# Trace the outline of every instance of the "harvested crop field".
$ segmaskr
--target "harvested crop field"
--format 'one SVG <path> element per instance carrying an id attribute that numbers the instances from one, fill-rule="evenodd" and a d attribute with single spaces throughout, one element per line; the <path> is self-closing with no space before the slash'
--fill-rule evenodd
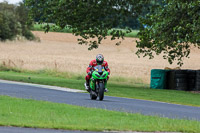
<path id="1" fill-rule="evenodd" d="M 170 66 L 167 60 L 162 60 L 162 56 L 158 56 L 151 60 L 147 58 L 138 58 L 135 52 L 137 51 L 136 44 L 136 38 L 126 38 L 119 47 L 115 45 L 115 41 L 111 41 L 108 39 L 103 41 L 99 48 L 88 52 L 88 46 L 84 45 L 79 45 L 76 37 L 71 34 L 65 33 L 55 33 L 51 32 L 46 34 L 44 32 L 34 31 L 33 33 L 41 39 L 41 42 L 20 41 L 0 43 L 0 50 L 1 48 L 0 57 L 0 63 L 4 63 L 10 66 L 12 66 L 30 70 L 51 69 L 56 69 L 60 71 L 80 73 L 81 74 L 85 72 L 90 60 L 95 59 L 95 57 L 98 53 L 102 53 L 108 63 L 111 70 L 111 77 L 116 76 L 129 77 L 143 79 L 143 81 L 149 83 L 150 79 L 150 73 L 151 69 L 163 69 L 166 67 L 174 68 L 177 67 L 176 63 Z M 190 58 L 184 60 L 184 64 L 181 69 L 200 69 L 200 50 L 193 48 L 190 55 Z"/>

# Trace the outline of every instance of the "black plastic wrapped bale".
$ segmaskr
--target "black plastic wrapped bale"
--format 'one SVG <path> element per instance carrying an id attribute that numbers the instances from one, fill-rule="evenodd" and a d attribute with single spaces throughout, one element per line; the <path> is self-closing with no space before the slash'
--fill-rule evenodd
<path id="1" fill-rule="evenodd" d="M 196 83 L 196 70 L 188 70 L 187 73 L 187 80 L 188 86 L 187 91 L 194 91 L 196 87 L 195 85 Z"/>
<path id="2" fill-rule="evenodd" d="M 151 72 L 151 79 L 150 88 L 157 89 L 166 89 L 166 71 L 168 70 L 156 69 L 152 69 Z"/>
<path id="3" fill-rule="evenodd" d="M 169 89 L 178 90 L 188 90 L 187 87 L 188 89 L 187 82 L 187 70 L 171 70 L 169 73 L 168 80 L 167 78 L 168 82 L 167 81 L 168 85 L 167 85 Z"/>
<path id="4" fill-rule="evenodd" d="M 196 80 L 195 87 L 195 91 L 200 91 L 200 70 L 197 70 L 196 73 Z"/>

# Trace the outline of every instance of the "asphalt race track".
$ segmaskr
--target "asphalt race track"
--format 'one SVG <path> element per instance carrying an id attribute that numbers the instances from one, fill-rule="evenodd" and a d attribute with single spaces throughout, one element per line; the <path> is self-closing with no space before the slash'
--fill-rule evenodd
<path id="1" fill-rule="evenodd" d="M 40 100 L 53 102 L 58 103 L 63 103 L 81 106 L 83 106 L 95 108 L 102 108 L 107 110 L 111 110 L 125 112 L 136 113 L 140 113 L 146 115 L 157 115 L 163 117 L 173 118 L 184 119 L 196 120 L 200 121 L 200 107 L 196 107 L 181 105 L 150 101 L 133 99 L 114 97 L 109 96 L 105 96 L 103 101 L 94 100 L 90 100 L 89 93 L 82 93 L 72 92 L 57 90 L 49 89 L 47 85 L 46 89 L 45 86 L 40 87 L 40 85 L 18 83 L 16 82 L 8 82 L 1 80 L 0 81 L 0 95 L 5 95 L 15 97 L 30 99 Z"/>
<path id="2" fill-rule="evenodd" d="M 102 133 L 100 132 L 84 131 L 76 131 L 60 130 L 48 129 L 44 129 L 28 128 L 12 127 L 0 127 L 0 133 Z M 113 132 L 108 132 L 111 133 Z"/>

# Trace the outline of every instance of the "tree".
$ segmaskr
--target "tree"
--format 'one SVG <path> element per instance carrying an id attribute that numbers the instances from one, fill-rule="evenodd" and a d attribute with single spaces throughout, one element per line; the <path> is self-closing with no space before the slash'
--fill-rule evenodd
<path id="1" fill-rule="evenodd" d="M 199 28 L 200 1 L 198 0 L 159 0 L 50 0 L 46 1 L 32 0 L 26 0 L 26 4 L 30 11 L 30 15 L 33 19 L 37 19 L 40 23 L 55 23 L 57 25 L 63 28 L 67 26 L 71 27 L 75 35 L 79 35 L 83 38 L 79 39 L 78 38 L 79 44 L 89 44 L 89 50 L 96 48 L 107 35 L 109 35 L 108 30 L 112 30 L 111 34 L 112 40 L 118 38 L 124 38 L 124 34 L 131 31 L 130 27 L 126 31 L 118 29 L 113 29 L 114 27 L 121 26 L 126 23 L 128 23 L 131 19 L 135 20 L 140 16 L 140 26 L 141 26 L 139 34 L 140 41 L 137 42 L 138 50 L 136 54 L 138 55 L 143 54 L 150 57 L 150 59 L 154 57 L 154 53 L 159 54 L 164 53 L 164 59 L 168 59 L 169 63 L 173 63 L 174 60 L 178 59 L 178 65 L 183 65 L 182 57 L 188 57 L 191 45 L 200 46 L 199 41 Z M 50 30 L 48 24 L 47 24 L 46 31 Z M 91 38 L 97 38 L 97 40 L 87 40 Z"/>

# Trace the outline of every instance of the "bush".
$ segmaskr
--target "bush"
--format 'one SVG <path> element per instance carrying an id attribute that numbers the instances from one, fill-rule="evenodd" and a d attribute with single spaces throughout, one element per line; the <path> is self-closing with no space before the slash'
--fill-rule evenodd
<path id="1" fill-rule="evenodd" d="M 26 39 L 31 40 L 35 40 L 35 36 L 32 34 L 30 30 L 32 26 L 32 23 L 28 23 L 28 9 L 23 5 L 25 4 L 21 3 L 18 5 L 8 4 L 7 2 L 4 2 L 0 3 L 0 39 L 1 41 L 10 40 L 14 39 L 17 35 L 24 36 Z"/>
<path id="2" fill-rule="evenodd" d="M 20 22 L 19 24 L 15 18 L 15 15 L 13 13 L 9 12 L 2 12 L 1 10 L 0 15 L 0 40 L 5 41 L 7 39 L 11 40 L 18 34 L 20 34 L 20 29 L 21 27 Z"/>

